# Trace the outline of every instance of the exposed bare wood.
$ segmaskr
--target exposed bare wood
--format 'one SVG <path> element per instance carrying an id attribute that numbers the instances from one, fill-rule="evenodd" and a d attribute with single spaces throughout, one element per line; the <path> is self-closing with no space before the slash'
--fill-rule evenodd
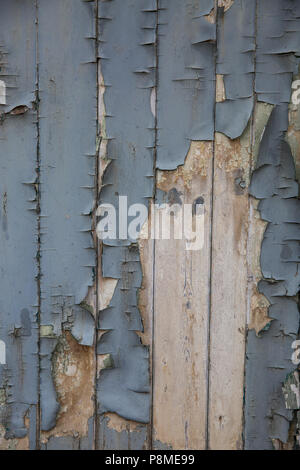
<path id="1" fill-rule="evenodd" d="M 243 399 L 245 343 L 245 334 L 247 303 L 247 249 L 248 227 L 248 195 L 247 188 L 249 183 L 250 157 L 250 134 L 249 127 L 242 137 L 233 141 L 218 132 L 215 137 L 215 154 L 214 177 L 212 259 L 210 351 L 209 394 L 209 449 L 242 449 Z"/>
<path id="2" fill-rule="evenodd" d="M 153 431 L 154 447 L 171 447 L 175 449 L 204 449 L 206 437 L 206 410 L 207 402 L 206 391 L 207 369 L 210 259 L 211 189 L 212 185 L 212 142 L 192 142 L 185 164 L 174 171 L 158 172 L 157 188 L 166 192 L 176 188 L 183 203 L 192 203 L 199 197 L 203 197 L 205 212 L 205 239 L 203 249 L 198 251 L 186 251 L 185 240 L 155 240 L 155 276 L 154 335 L 155 340 L 154 355 L 154 414 Z"/>

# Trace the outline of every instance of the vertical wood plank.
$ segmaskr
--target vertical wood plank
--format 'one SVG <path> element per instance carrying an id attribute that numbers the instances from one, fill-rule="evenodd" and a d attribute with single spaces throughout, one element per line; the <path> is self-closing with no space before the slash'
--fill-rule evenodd
<path id="1" fill-rule="evenodd" d="M 37 411 L 38 401 L 38 289 L 37 285 L 38 265 L 38 251 L 37 156 L 36 68 L 36 14 L 34 2 L 27 0 L 23 2 L 12 0 L 3 0 L 0 7 L 0 78 L 2 85 L 0 112 L 0 255 L 1 262 L 0 277 L 0 340 L 5 353 L 0 360 L 0 449 L 34 449 L 36 445 Z"/>
<path id="2" fill-rule="evenodd" d="M 165 193 L 170 202 L 175 191 L 183 204 L 192 204 L 200 198 L 204 205 L 204 247 L 199 251 L 186 251 L 186 240 L 155 240 L 154 335 L 154 364 L 153 429 L 153 447 L 157 449 L 163 448 L 186 449 L 204 449 L 206 444 L 207 374 L 210 260 L 211 193 L 212 183 L 212 142 L 192 142 L 184 165 L 173 171 L 158 172 L 157 188 Z"/>
<path id="3" fill-rule="evenodd" d="M 90 292 L 94 282 L 96 261 L 92 235 L 92 213 L 95 203 L 96 167 L 95 163 L 97 122 L 97 74 L 95 34 L 96 19 L 95 12 L 95 3 L 78 0 L 55 1 L 38 0 L 39 95 L 40 99 L 39 115 L 41 206 L 41 357 L 41 418 L 42 440 L 44 448 L 93 448 L 93 434 L 92 423 L 94 414 L 95 370 L 95 297 Z"/>
<path id="4" fill-rule="evenodd" d="M 208 424 L 208 448 L 234 450 L 243 448 L 243 412 L 246 321 L 248 304 L 248 266 L 247 262 L 249 205 L 248 190 L 251 166 L 251 117 L 254 99 L 253 85 L 255 68 L 255 1 L 236 0 L 235 2 L 219 2 L 217 22 L 217 58 L 216 123 L 213 190 L 212 261 L 210 342 Z M 234 42 L 232 33 L 235 27 L 236 35 Z"/>
<path id="5" fill-rule="evenodd" d="M 215 46 L 216 32 L 214 0 L 196 2 L 188 0 L 171 2 L 159 0 L 158 41 L 157 138 L 157 169 L 156 202 L 178 205 L 203 203 L 204 217 L 204 247 L 189 252 L 184 239 L 155 240 L 154 289 L 153 413 L 153 448 L 204 449 L 206 444 L 207 400 L 207 374 L 208 354 L 211 214 L 213 152 L 215 81 Z M 161 213 L 168 212 L 166 207 Z"/>
<path id="6" fill-rule="evenodd" d="M 155 118 L 152 104 L 156 82 L 156 0 L 142 0 L 138 4 L 132 0 L 115 0 L 111 2 L 100 0 L 98 4 L 98 32 L 100 75 L 100 110 L 101 134 L 100 203 L 113 204 L 118 214 L 119 196 L 127 197 L 128 207 L 137 203 L 147 205 L 153 194 L 153 167 L 155 140 Z M 152 278 L 152 255 L 151 244 L 134 239 L 127 234 L 124 239 L 120 236 L 113 240 L 104 240 L 101 249 L 99 296 L 99 318 L 97 388 L 97 446 L 101 449 L 141 449 L 148 446 L 150 414 L 151 389 L 149 377 L 150 346 L 152 342 L 151 318 Z"/>
<path id="7" fill-rule="evenodd" d="M 247 248 L 248 226 L 248 199 L 247 188 L 249 183 L 250 153 L 250 133 L 248 128 L 242 138 L 232 141 L 222 134 L 216 133 L 215 142 L 214 186 L 213 209 L 212 268 L 211 317 L 209 393 L 209 449 L 242 449 L 243 409 L 245 334 L 247 303 Z"/>

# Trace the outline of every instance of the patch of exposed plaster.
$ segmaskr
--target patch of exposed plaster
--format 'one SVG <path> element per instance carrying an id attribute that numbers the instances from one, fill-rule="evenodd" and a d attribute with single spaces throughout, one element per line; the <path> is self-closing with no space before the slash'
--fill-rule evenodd
<path id="1" fill-rule="evenodd" d="M 53 367 L 53 377 L 60 406 L 55 428 L 51 431 L 42 433 L 42 441 L 44 444 L 52 437 L 69 436 L 73 436 L 74 438 L 83 437 L 88 434 L 88 422 L 90 417 L 94 415 L 94 390 L 95 358 L 93 348 L 79 345 L 69 332 L 65 332 L 59 339 L 52 361 Z"/>
<path id="2" fill-rule="evenodd" d="M 222 74 L 216 74 L 216 102 L 222 102 L 226 100 L 225 86 L 224 83 L 224 75 Z"/>
<path id="3" fill-rule="evenodd" d="M 128 431 L 135 431 L 140 427 L 140 423 L 128 420 L 125 420 L 114 413 L 105 413 L 104 416 L 107 417 L 107 427 L 114 430 L 118 432 L 121 432 L 125 430 Z"/>
<path id="4" fill-rule="evenodd" d="M 192 141 L 187 155 L 184 164 L 179 166 L 174 170 L 157 170 L 157 187 L 164 191 L 169 191 L 171 186 L 175 186 L 178 180 L 182 180 L 186 189 L 189 190 L 195 175 L 206 177 L 208 173 L 209 164 L 212 157 L 212 142 Z"/>
<path id="5" fill-rule="evenodd" d="M 56 338 L 56 336 L 54 332 L 54 328 L 53 325 L 41 325 L 40 328 L 40 337 L 55 338 Z"/>

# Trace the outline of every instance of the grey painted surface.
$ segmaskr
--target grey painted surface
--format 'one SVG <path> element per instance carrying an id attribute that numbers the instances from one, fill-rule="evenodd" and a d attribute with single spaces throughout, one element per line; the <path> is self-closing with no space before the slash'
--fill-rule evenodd
<path id="1" fill-rule="evenodd" d="M 118 197 L 124 195 L 128 196 L 128 206 L 135 203 L 147 204 L 153 193 L 153 177 L 155 134 L 155 119 L 151 109 L 150 99 L 155 82 L 156 53 L 155 48 L 156 34 L 156 0 L 143 0 L 137 3 L 133 0 L 99 1 L 99 54 L 104 83 L 106 87 L 104 96 L 107 145 L 106 159 L 112 160 L 105 172 L 100 197 L 100 203 L 109 203 L 118 208 Z M 150 416 L 149 350 L 143 345 L 136 331 L 142 331 L 143 327 L 138 306 L 138 290 L 141 286 L 142 276 L 138 249 L 137 245 L 125 235 L 123 240 L 105 240 L 103 245 L 102 266 L 103 277 L 110 277 L 118 280 L 114 295 L 107 309 L 99 314 L 99 329 L 108 331 L 103 334 L 99 342 L 97 350 L 98 354 L 111 354 L 111 367 L 101 371 L 97 386 L 98 406 L 100 414 L 110 411 L 116 412 L 122 417 L 148 424 Z M 109 443 L 111 438 L 107 427 L 107 432 L 101 431 L 105 436 L 100 437 L 100 441 Z"/>
<path id="2" fill-rule="evenodd" d="M 60 335 L 67 328 L 81 345 L 94 346 L 95 324 L 93 316 L 84 301 L 95 278 L 95 253 L 91 236 L 92 210 L 94 206 L 97 126 L 96 7 L 98 2 L 98 52 L 105 88 L 104 100 L 108 166 L 98 202 L 118 205 L 118 196 L 128 195 L 128 205 L 147 202 L 154 194 L 154 168 L 173 169 L 184 163 L 191 140 L 213 140 L 215 128 L 233 139 L 242 134 L 252 114 L 254 84 L 258 100 L 277 105 L 271 116 L 260 147 L 257 167 L 252 178 L 251 194 L 261 200 L 259 207 L 262 218 L 268 222 L 261 253 L 262 281 L 258 288 L 270 301 L 271 326 L 257 337 L 252 330 L 248 335 L 246 373 L 245 448 L 272 449 L 272 439 L 287 440 L 292 414 L 285 407 L 281 384 L 292 370 L 291 345 L 299 330 L 299 312 L 294 296 L 299 292 L 299 209 L 298 188 L 290 149 L 285 142 L 292 76 L 297 69 L 300 40 L 300 4 L 293 0 L 236 0 L 226 12 L 219 8 L 217 26 L 207 18 L 214 5 L 213 0 L 103 0 L 99 1 L 65 0 L 37 0 L 38 10 L 32 0 L 2 0 L 1 5 L 0 30 L 0 76 L 7 84 L 7 106 L 0 105 L 0 142 L 0 340 L 6 341 L 7 365 L 0 365 L 0 416 L 8 437 L 23 437 L 28 433 L 31 448 L 35 448 L 38 395 L 40 387 L 41 427 L 46 431 L 55 427 L 59 406 L 52 375 L 52 358 Z M 146 444 L 150 413 L 149 352 L 137 334 L 144 329 L 138 306 L 138 293 L 143 278 L 136 240 L 126 237 L 103 245 L 102 275 L 119 281 L 108 308 L 100 312 L 97 328 L 105 331 L 97 345 L 97 354 L 110 354 L 107 368 L 101 371 L 97 384 L 97 400 L 99 417 L 97 443 L 100 448 L 140 449 Z M 91 418 L 87 437 L 51 437 L 44 449 L 75 449 L 94 448 L 94 424 Z M 105 414 L 108 410 L 140 423 L 134 431 L 112 429 Z M 224 76 L 226 101 L 215 105 L 215 72 Z M 48 332 L 38 339 L 38 309 L 43 330 Z M 38 32 L 38 63 L 36 59 L 36 28 Z M 29 416 L 29 430 L 24 425 L 24 415 Z"/>
<path id="3" fill-rule="evenodd" d="M 256 169 L 252 178 L 250 193 L 261 201 L 258 207 L 262 219 L 268 222 L 261 249 L 261 267 L 264 280 L 259 283 L 259 291 L 264 294 L 270 303 L 268 316 L 272 319 L 270 327 L 257 336 L 253 330 L 248 335 L 246 370 L 246 395 L 245 440 L 246 449 L 273 449 L 272 439 L 279 439 L 283 442 L 287 442 L 292 412 L 286 409 L 282 387 L 286 378 L 294 369 L 291 359 L 293 342 L 297 337 L 299 329 L 299 311 L 295 297 L 299 293 L 300 279 L 299 267 L 300 255 L 300 202 L 298 198 L 298 184 L 295 178 L 295 165 L 289 146 L 284 140 L 288 122 L 288 106 L 283 104 L 274 108 L 270 117 L 261 142 Z"/>
<path id="4" fill-rule="evenodd" d="M 159 64 L 157 94 L 157 156 L 156 167 L 163 170 L 171 170 L 183 164 L 189 148 L 191 140 L 213 140 L 214 136 L 215 71 L 215 51 L 216 25 L 209 22 L 205 16 L 209 14 L 214 6 L 214 0 L 159 0 L 158 30 L 158 56 Z"/>
<path id="5" fill-rule="evenodd" d="M 75 316 L 78 315 L 75 333 L 78 337 L 82 316 L 86 316 L 85 329 L 82 336 L 87 336 L 89 344 L 93 335 L 93 325 L 90 319 L 90 313 L 79 306 L 84 300 L 93 281 L 95 262 L 95 255 L 91 233 L 91 213 L 94 203 L 97 102 L 97 77 L 95 49 L 95 25 L 94 10 L 95 2 L 84 2 L 80 0 L 51 1 L 39 0 L 38 5 L 39 84 L 40 110 L 39 126 L 40 130 L 41 192 L 41 325 L 52 325 L 54 337 L 60 336 L 64 328 L 70 329 Z M 41 338 L 41 355 L 43 362 L 41 378 L 41 390 L 42 430 L 49 430 L 55 425 L 58 405 L 52 380 L 51 356 L 57 343 L 54 338 Z"/>
<path id="6" fill-rule="evenodd" d="M 264 101 L 271 104 L 279 104 L 283 102 L 288 103 L 290 99 L 290 95 L 292 76 L 292 72 L 296 72 L 297 60 L 292 52 L 300 53 L 300 4 L 295 0 L 262 0 L 257 2 L 257 32 L 256 41 L 257 45 L 256 58 L 256 74 L 255 89 L 259 101 Z"/>
<path id="7" fill-rule="evenodd" d="M 261 333 L 261 337 L 257 337 L 253 331 L 248 334 L 246 376 L 245 447 L 251 449 L 272 449 L 272 439 L 279 439 L 286 443 L 292 415 L 291 411 L 285 409 L 282 385 L 288 374 L 293 370 L 291 345 L 299 330 L 299 313 L 297 303 L 291 297 L 297 295 L 299 288 L 299 234 L 300 208 L 298 196 L 298 184 L 295 180 L 295 171 L 293 159 L 289 146 L 284 140 L 288 125 L 288 104 L 290 100 L 292 76 L 297 70 L 300 39 L 300 4 L 292 0 L 262 0 L 257 4 L 256 68 L 255 89 L 258 100 L 277 105 L 271 116 L 261 142 L 256 170 L 253 175 L 250 192 L 255 197 L 261 200 L 259 207 L 262 219 L 269 222 L 264 237 L 261 254 L 261 265 L 263 277 L 267 280 L 260 283 L 259 289 L 270 301 L 269 315 L 273 319 L 269 330 Z"/>
<path id="8" fill-rule="evenodd" d="M 7 437 L 23 437 L 28 433 L 23 420 L 26 414 L 30 419 L 30 434 L 31 446 L 35 446 L 35 436 L 32 431 L 35 427 L 34 409 L 38 401 L 38 327 L 37 323 L 38 293 L 36 278 L 38 272 L 36 256 L 38 249 L 37 241 L 38 237 L 35 183 L 36 179 L 37 139 L 36 113 L 30 100 L 34 100 L 36 86 L 35 35 L 35 7 L 32 1 L 3 0 L 1 4 L 0 25 L 0 79 L 6 81 L 6 106 L 0 105 L 1 120 L 0 127 L 0 234 L 0 339 L 6 343 L 6 365 L 0 365 L 0 386 L 6 398 L 1 423 L 5 428 Z M 24 105 L 30 107 L 25 114 L 16 115 L 8 114 L 15 107 Z"/>
<path id="9" fill-rule="evenodd" d="M 255 26 L 256 0 L 235 0 L 232 6 L 225 13 L 223 9 L 219 9 L 218 28 L 217 74 L 223 75 L 225 90 L 226 100 L 216 104 L 216 131 L 221 132 L 225 134 L 232 139 L 241 136 L 249 121 L 253 107 L 253 86 L 255 62 L 254 60 L 255 48 Z"/>

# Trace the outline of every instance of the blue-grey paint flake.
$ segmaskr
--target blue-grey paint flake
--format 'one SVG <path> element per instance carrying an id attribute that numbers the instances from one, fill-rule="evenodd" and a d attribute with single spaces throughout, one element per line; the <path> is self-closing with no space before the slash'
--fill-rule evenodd
<path id="1" fill-rule="evenodd" d="M 38 44 L 39 66 L 39 133 L 41 204 L 41 325 L 52 325 L 54 336 L 59 337 L 65 328 L 70 328 L 75 318 L 73 333 L 80 343 L 91 345 L 93 335 L 91 314 L 81 306 L 93 282 L 95 262 L 95 255 L 91 233 L 92 223 L 91 213 L 94 208 L 97 101 L 97 77 L 95 35 L 95 2 L 85 2 L 81 0 L 48 1 L 38 0 Z M 43 430 L 48 430 L 54 427 L 58 410 L 55 388 L 53 387 L 51 358 L 58 339 L 52 338 L 41 338 L 41 355 L 43 363 L 41 374 L 41 425 Z"/>
<path id="2" fill-rule="evenodd" d="M 300 4 L 293 0 L 262 0 L 257 3 L 256 22 L 256 65 L 255 88 L 258 100 L 277 105 L 272 113 L 261 142 L 257 166 L 253 175 L 250 192 L 253 196 L 260 200 L 259 209 L 262 219 L 268 222 L 261 248 L 261 268 L 264 279 L 258 286 L 260 291 L 270 301 L 269 316 L 273 319 L 268 330 L 256 336 L 253 330 L 248 333 L 246 374 L 245 447 L 249 449 L 271 449 L 273 438 L 286 443 L 293 413 L 286 409 L 282 388 L 284 382 L 294 368 L 291 360 L 292 350 L 291 346 L 299 331 L 299 313 L 296 301 L 293 297 L 299 292 L 299 239 L 300 209 L 298 195 L 298 184 L 296 180 L 294 162 L 289 146 L 284 140 L 288 125 L 288 104 L 290 100 L 292 78 L 298 67 L 300 47 Z"/>
<path id="3" fill-rule="evenodd" d="M 214 7 L 214 0 L 209 1 L 197 0 L 160 0 L 158 16 L 158 61 L 159 65 L 157 91 L 157 152 L 156 167 L 162 170 L 172 170 L 183 164 L 192 140 L 214 140 L 215 70 L 215 53 L 216 25 L 206 18 Z"/>
<path id="4" fill-rule="evenodd" d="M 296 56 L 300 53 L 300 3 L 296 0 L 258 0 L 257 5 L 256 68 L 255 90 L 259 101 L 263 101 L 272 104 L 289 103 L 290 97 L 292 74 L 297 71 L 297 66 L 298 60 Z"/>
<path id="5" fill-rule="evenodd" d="M 36 169 L 37 163 L 37 114 L 34 106 L 36 87 L 36 42 L 35 7 L 32 1 L 3 0 L 1 4 L 0 23 L 0 79 L 6 83 L 6 105 L 0 105 L 0 271 L 0 340 L 5 342 L 6 350 L 6 364 L 0 364 L 0 387 L 5 392 L 5 404 L 1 408 L 1 424 L 6 428 L 6 438 L 22 438 L 29 432 L 25 425 L 24 417 L 29 417 L 30 437 L 30 446 L 35 447 L 35 435 L 33 431 L 36 427 L 35 408 L 38 402 L 38 326 L 37 322 L 38 292 L 36 277 L 38 273 L 38 265 L 36 257 L 38 249 L 37 204 L 35 181 L 37 177 Z M 18 114 L 11 111 L 18 107 L 28 107 L 27 112 Z"/>
<path id="6" fill-rule="evenodd" d="M 155 0 L 144 0 L 137 2 L 133 0 L 99 1 L 99 57 L 105 88 L 104 100 L 105 110 L 105 127 L 107 142 L 107 151 L 106 158 L 111 161 L 104 174 L 100 196 L 100 203 L 108 203 L 118 207 L 119 196 L 128 196 L 128 207 L 134 203 L 147 204 L 153 193 L 153 178 L 155 135 L 155 118 L 151 110 L 151 95 L 155 85 L 156 69 L 156 30 L 157 8 Z M 125 418 L 148 424 L 150 416 L 149 352 L 148 347 L 142 344 L 137 332 L 143 329 L 141 317 L 138 307 L 138 291 L 141 286 L 142 276 L 138 245 L 125 234 L 124 239 L 104 240 L 102 259 L 102 276 L 118 280 L 115 291 L 108 308 L 99 313 L 99 330 L 106 330 L 101 337 L 97 349 L 98 354 L 110 354 L 110 367 L 101 371 L 97 386 L 98 392 L 98 413 L 115 412 Z"/>
<path id="7" fill-rule="evenodd" d="M 263 279 L 258 286 L 259 290 L 270 302 L 268 315 L 272 320 L 268 329 L 257 336 L 253 330 L 248 333 L 246 360 L 245 449 L 273 449 L 272 439 L 279 439 L 282 443 L 287 443 L 292 412 L 286 408 L 282 387 L 287 377 L 294 369 L 291 358 L 293 350 L 292 343 L 297 337 L 299 329 L 299 311 L 295 296 L 299 293 L 300 281 L 300 202 L 298 198 L 298 184 L 296 180 L 294 160 L 290 148 L 285 139 L 288 123 L 288 104 L 283 104 L 273 109 L 261 141 L 257 164 L 250 186 L 250 194 L 260 200 L 258 207 L 262 219 L 268 222 L 262 243 L 260 260 Z"/>
<path id="8" fill-rule="evenodd" d="M 73 336 L 79 344 L 86 346 L 93 346 L 94 341 L 95 329 L 95 322 L 93 314 L 88 310 L 79 306 L 75 305 L 73 308 L 73 319 L 71 328 L 71 332 Z"/>
<path id="9" fill-rule="evenodd" d="M 254 97 L 253 92 L 254 68 L 255 34 L 255 24 L 256 0 L 235 0 L 230 9 L 225 12 L 220 8 L 218 12 L 218 30 L 217 43 L 218 47 L 217 56 L 217 74 L 223 75 L 226 100 L 223 102 L 216 103 L 216 131 L 221 132 L 225 134 L 232 139 L 241 136 L 248 123 L 252 113 Z"/>

